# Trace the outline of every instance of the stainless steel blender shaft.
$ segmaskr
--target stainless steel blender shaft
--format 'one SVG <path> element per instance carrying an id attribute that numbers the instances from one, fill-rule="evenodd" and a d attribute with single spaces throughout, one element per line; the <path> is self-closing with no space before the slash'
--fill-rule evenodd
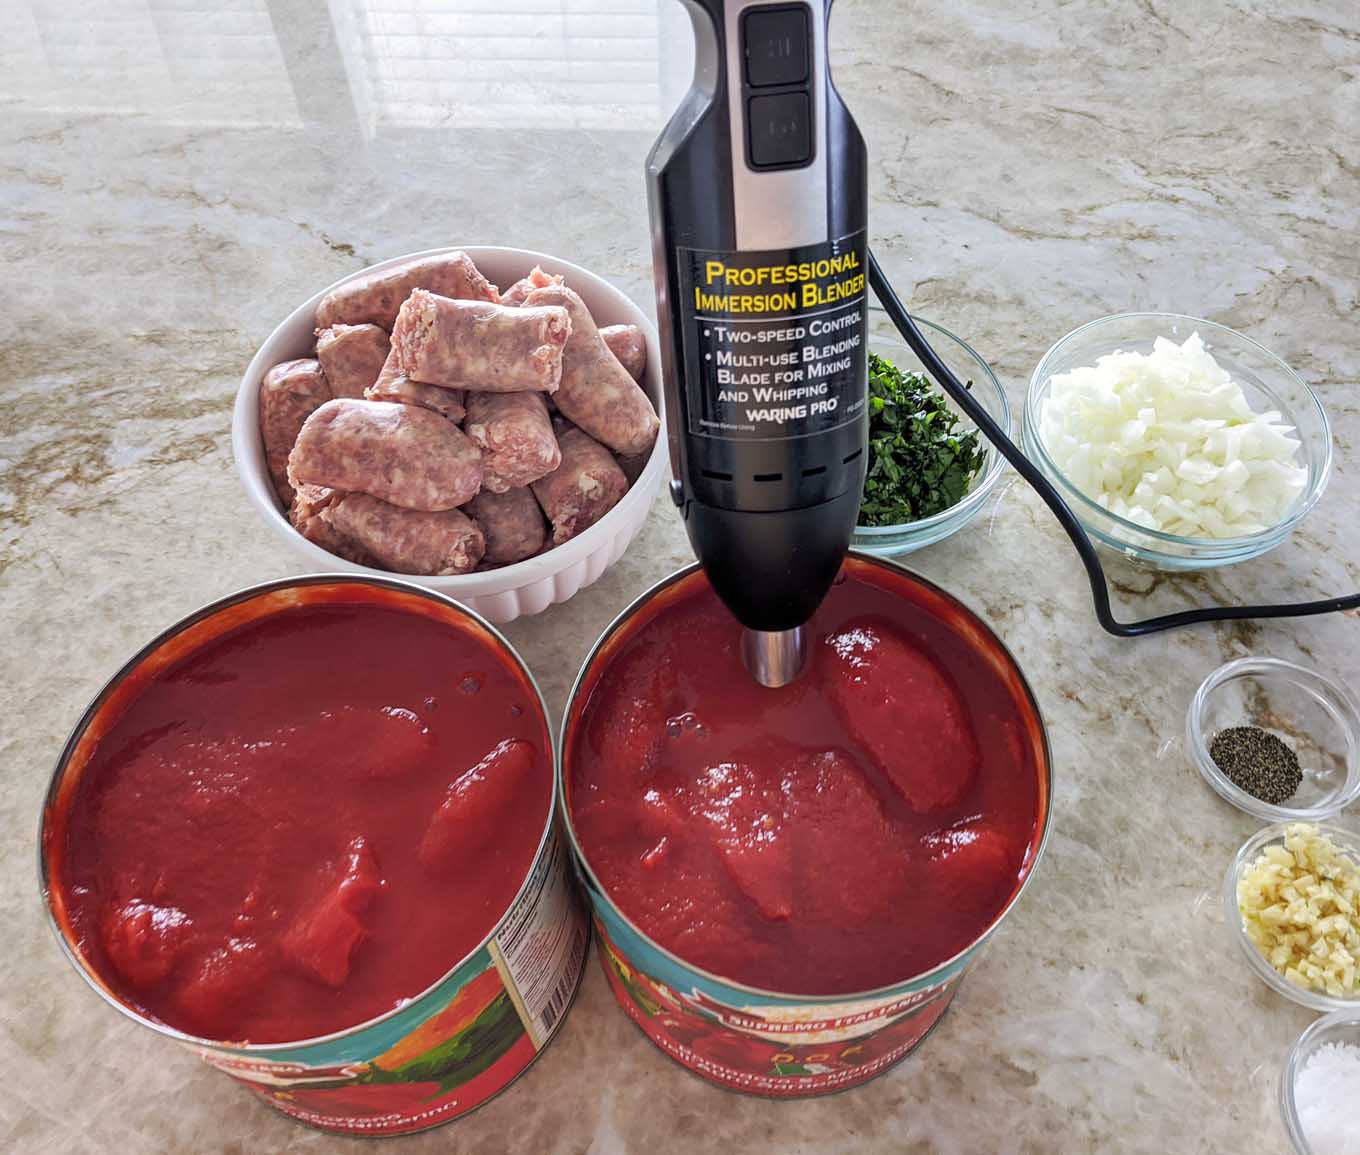
<path id="1" fill-rule="evenodd" d="M 791 629 L 772 631 L 744 629 L 742 636 L 742 658 L 747 670 L 760 684 L 769 688 L 778 688 L 793 682 L 801 672 L 806 659 L 804 627 L 800 626 Z"/>

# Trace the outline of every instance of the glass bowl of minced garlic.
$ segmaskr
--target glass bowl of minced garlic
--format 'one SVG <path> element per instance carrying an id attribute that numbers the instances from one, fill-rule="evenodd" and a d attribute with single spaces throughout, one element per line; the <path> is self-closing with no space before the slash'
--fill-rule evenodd
<path id="1" fill-rule="evenodd" d="M 1294 822 L 1264 828 L 1242 845 L 1225 877 L 1224 900 L 1227 918 L 1251 968 L 1280 995 L 1322 1012 L 1360 1007 L 1360 835 L 1337 826 Z"/>

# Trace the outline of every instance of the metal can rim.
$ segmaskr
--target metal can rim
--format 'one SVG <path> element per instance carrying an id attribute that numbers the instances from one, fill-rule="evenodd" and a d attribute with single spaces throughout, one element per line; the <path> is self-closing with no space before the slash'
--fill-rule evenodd
<path id="1" fill-rule="evenodd" d="M 1052 784 L 1052 756 L 1048 728 L 1034 691 L 1013 653 L 992 627 L 968 604 L 926 577 L 893 561 L 851 549 L 847 557 L 879 569 L 900 573 L 961 609 L 988 636 L 1012 668 L 1037 721 L 1043 757 L 1041 772 L 1044 802 L 1043 823 L 1030 866 L 1012 896 L 979 935 L 963 949 L 924 972 L 877 988 L 834 995 L 811 995 L 777 991 L 742 983 L 706 970 L 661 946 L 622 911 L 592 869 L 578 838 L 568 805 L 565 777 L 568 731 L 582 685 L 605 644 L 643 607 L 667 589 L 689 578 L 701 569 L 697 561 L 667 575 L 640 594 L 610 621 L 592 646 L 577 673 L 563 709 L 556 743 L 558 750 L 556 769 L 559 780 L 554 791 L 571 850 L 592 891 L 606 898 L 614 915 L 645 943 L 671 963 L 715 985 L 775 1003 L 828 1005 L 871 1001 L 903 993 L 906 989 L 925 989 L 947 980 L 985 945 L 1028 888 L 1037 871 L 1051 834 L 1053 807 Z"/>
<path id="2" fill-rule="evenodd" d="M 46 922 L 71 966 L 102 999 L 130 1019 L 184 1045 L 218 1051 L 265 1056 L 329 1044 L 350 1038 L 410 1010 L 411 1006 L 432 994 L 496 936 L 510 913 L 524 896 L 552 834 L 554 820 L 559 810 L 558 794 L 560 753 L 541 687 L 527 663 L 503 633 L 481 614 L 449 596 L 408 581 L 387 577 L 334 572 L 291 576 L 249 585 L 212 601 L 172 623 L 143 645 L 106 680 L 70 731 L 52 771 L 39 816 L 37 847 L 38 878 Z M 403 1004 L 357 1024 L 323 1035 L 275 1043 L 242 1043 L 195 1036 L 148 1017 L 116 997 L 100 980 L 67 937 L 53 911 L 47 848 L 48 820 L 77 744 L 112 692 L 149 657 L 173 637 L 227 609 L 282 589 L 334 584 L 383 588 L 433 601 L 462 614 L 485 631 L 522 672 L 533 691 L 548 739 L 553 766 L 548 812 L 538 844 L 513 899 L 485 936 L 426 987 Z"/>

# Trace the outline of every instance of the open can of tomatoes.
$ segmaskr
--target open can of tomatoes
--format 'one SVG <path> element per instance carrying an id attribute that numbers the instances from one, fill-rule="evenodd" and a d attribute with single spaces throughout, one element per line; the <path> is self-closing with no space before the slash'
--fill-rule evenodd
<path id="1" fill-rule="evenodd" d="M 575 893 L 557 813 L 554 748 L 540 689 L 510 644 L 485 619 L 440 595 L 396 580 L 320 575 L 264 584 L 215 602 L 168 629 L 126 663 L 85 711 L 60 756 L 40 819 L 40 879 L 52 927 L 69 960 L 105 1001 L 144 1026 L 179 1042 L 289 1115 L 327 1131 L 361 1135 L 406 1134 L 455 1119 L 498 1093 L 528 1067 L 561 1025 L 583 970 L 589 925 Z"/>
<path id="2" fill-rule="evenodd" d="M 646 592 L 603 633 L 578 676 L 563 720 L 559 792 L 575 861 L 589 897 L 603 969 L 620 1006 L 658 1047 L 689 1070 L 727 1088 L 772 1097 L 805 1097 L 860 1085 L 902 1059 L 940 1021 L 966 973 L 1031 878 L 1050 826 L 1050 761 L 1045 729 L 1030 688 L 1006 647 L 976 615 L 943 590 L 890 563 L 853 553 L 808 628 L 808 666 L 794 683 L 776 690 L 757 685 L 741 664 L 740 631 L 696 566 L 680 571 Z"/>

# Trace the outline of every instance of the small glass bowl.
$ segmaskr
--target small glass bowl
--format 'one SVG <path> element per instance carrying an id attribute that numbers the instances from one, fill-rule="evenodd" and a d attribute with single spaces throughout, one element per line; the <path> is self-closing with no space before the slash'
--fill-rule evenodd
<path id="1" fill-rule="evenodd" d="M 1316 395 L 1281 359 L 1252 339 L 1214 322 L 1170 313 L 1128 313 L 1101 318 L 1074 330 L 1049 349 L 1035 369 L 1028 388 L 1023 421 L 1024 450 L 1065 499 L 1088 533 L 1099 543 L 1135 562 L 1166 570 L 1197 570 L 1244 561 L 1261 555 L 1281 544 L 1318 501 L 1326 486 L 1332 466 L 1332 439 L 1329 422 Z M 1191 538 L 1149 529 L 1109 512 L 1069 481 L 1050 456 L 1040 434 L 1041 416 L 1054 376 L 1081 366 L 1094 365 L 1099 357 L 1117 350 L 1150 353 L 1158 335 L 1181 342 L 1197 331 L 1209 352 L 1242 388 L 1254 410 L 1279 410 L 1284 422 L 1294 427 L 1300 443 L 1299 455 L 1309 474 L 1303 490 L 1280 522 L 1256 534 L 1235 538 Z"/>
<path id="2" fill-rule="evenodd" d="M 1297 1155 L 1317 1155 L 1303 1129 L 1296 1102 L 1295 1089 L 1299 1074 L 1310 1057 L 1324 1044 L 1339 1043 L 1360 1046 L 1360 1010 L 1342 1010 L 1317 1019 L 1305 1029 L 1291 1048 L 1281 1073 L 1279 1092 L 1280 1108 L 1283 1122 Z M 1356 1104 L 1346 1104 L 1354 1111 Z"/>
<path id="3" fill-rule="evenodd" d="M 1312 670 L 1278 659 L 1246 656 L 1219 667 L 1204 680 L 1191 701 L 1186 718 L 1186 749 L 1205 780 L 1221 797 L 1247 813 L 1271 822 L 1322 820 L 1333 816 L 1360 798 L 1360 707 L 1347 687 Z M 1235 726 L 1257 726 L 1284 740 L 1298 756 L 1303 778 L 1294 796 L 1285 804 L 1274 805 L 1257 798 L 1233 783 L 1210 757 L 1209 747 L 1220 730 Z"/>
<path id="4" fill-rule="evenodd" d="M 1360 997 L 1340 998 L 1292 983 L 1272 967 L 1258 948 L 1248 936 L 1238 907 L 1237 884 L 1244 871 L 1253 864 L 1267 846 L 1284 843 L 1286 828 L 1293 823 L 1281 823 L 1261 829 L 1239 849 L 1225 875 L 1223 898 L 1227 923 L 1253 971 L 1274 990 L 1290 1000 L 1319 1012 L 1344 1011 L 1354 1014 L 1360 1012 Z M 1317 829 L 1354 859 L 1360 863 L 1360 836 L 1348 830 L 1331 825 L 1315 824 Z"/>
<path id="5" fill-rule="evenodd" d="M 857 526 L 852 537 L 852 547 L 880 557 L 900 556 L 939 541 L 955 533 L 980 512 L 1003 470 L 1006 460 L 984 437 L 981 442 L 983 463 L 962 500 L 937 514 L 914 522 L 878 527 Z M 987 362 L 964 341 L 928 320 L 913 318 L 944 363 L 963 382 L 970 383 L 973 394 L 1009 437 L 1011 433 L 1011 415 L 1005 393 Z M 919 359 L 899 337 L 884 334 L 892 325 L 880 309 L 871 309 L 869 348 L 904 371 L 929 375 Z M 945 403 L 961 417 L 958 430 L 965 433 L 977 428 L 946 394 Z"/>

